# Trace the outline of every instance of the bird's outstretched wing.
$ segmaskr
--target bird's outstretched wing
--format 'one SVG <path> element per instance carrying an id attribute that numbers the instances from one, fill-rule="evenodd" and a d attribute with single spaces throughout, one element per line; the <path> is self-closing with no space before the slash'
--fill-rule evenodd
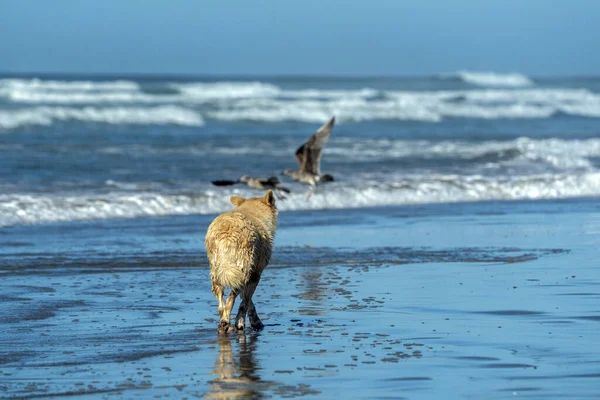
<path id="1" fill-rule="evenodd" d="M 214 180 L 216 181 L 212 181 L 212 184 L 216 186 L 228 186 L 233 185 L 239 183 L 239 181 L 225 180 Z"/>
<path id="2" fill-rule="evenodd" d="M 320 163 L 322 148 L 327 143 L 335 122 L 335 117 L 332 117 L 328 122 L 320 127 L 308 140 L 308 141 L 298 148 L 295 155 L 299 165 L 299 169 L 301 172 L 305 172 L 317 175 L 320 175 Z"/>
<path id="3" fill-rule="evenodd" d="M 302 169 L 304 165 L 305 155 L 304 156 L 305 148 L 306 144 L 303 144 L 297 149 L 295 155 L 298 165 L 299 170 L 303 170 Z"/>
<path id="4" fill-rule="evenodd" d="M 266 179 L 261 180 L 260 182 L 264 185 L 269 185 L 276 186 L 281 183 L 280 182 L 279 178 L 275 176 L 273 176 Z"/>
<path id="5" fill-rule="evenodd" d="M 278 177 L 274 176 L 272 177 L 267 178 L 269 179 L 262 180 L 260 181 L 262 185 L 273 189 L 277 191 L 281 191 L 285 193 L 290 193 L 290 191 L 288 188 L 280 186 L 280 181 Z"/>

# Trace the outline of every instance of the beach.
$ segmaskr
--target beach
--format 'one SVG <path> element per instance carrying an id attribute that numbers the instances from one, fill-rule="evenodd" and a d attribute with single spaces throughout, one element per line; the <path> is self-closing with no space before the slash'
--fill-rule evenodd
<path id="1" fill-rule="evenodd" d="M 195 76 L 0 75 L 0 397 L 10 399 L 61 398 L 99 399 L 285 398 L 412 399 L 597 398 L 600 377 L 599 288 L 600 200 L 600 78 L 582 76 L 551 78 L 477 71 L 460 71 L 423 77 Z M 278 178 L 291 193 L 277 199 L 279 222 L 271 260 L 253 297 L 265 330 L 218 334 L 217 301 L 212 294 L 203 236 L 217 214 L 233 209 L 230 196 L 256 197 L 265 193 L 244 185 L 214 186 L 212 180 L 238 180 L 243 175 Z M 318 185 L 307 202 L 308 187 L 281 174 L 296 167 L 295 151 L 332 115 L 337 121 L 321 155 L 321 174 L 332 174 L 334 181 Z"/>
<path id="2" fill-rule="evenodd" d="M 0 1 L 0 400 L 301 399 L 330 400 L 514 400 L 600 400 L 600 103 L 599 2 L 517 1 L 246 2 L 154 1 Z"/>
<path id="3" fill-rule="evenodd" d="M 282 211 L 272 262 L 264 273 L 254 299 L 266 329 L 217 335 L 217 303 L 211 292 L 206 255 L 202 244 L 205 231 L 214 215 L 169 216 L 16 226 L 0 229 L 2 283 L 0 365 L 0 390 L 5 398 L 167 398 L 396 398 L 419 399 L 450 398 L 597 398 L 600 355 L 594 350 L 600 342 L 598 305 L 600 277 L 597 266 L 600 237 L 600 202 L 596 199 L 431 204 L 337 210 Z"/>

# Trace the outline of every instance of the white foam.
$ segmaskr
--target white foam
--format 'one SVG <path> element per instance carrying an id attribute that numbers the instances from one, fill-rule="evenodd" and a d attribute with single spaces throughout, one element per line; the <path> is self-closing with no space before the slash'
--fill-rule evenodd
<path id="1" fill-rule="evenodd" d="M 121 193 L 117 192 L 109 195 L 71 195 L 63 196 L 41 195 L 0 195 L 0 226 L 4 226 L 50 222 L 59 222 L 94 219 L 131 218 L 142 216 L 149 216 L 172 215 L 194 213 L 212 213 L 225 208 L 229 200 L 210 193 L 201 194 L 197 196 L 183 195 L 169 195 L 157 193 Z"/>
<path id="2" fill-rule="evenodd" d="M 318 122 L 326 119 L 331 115 L 336 115 L 339 121 L 408 120 L 428 122 L 438 122 L 446 118 L 511 119 L 540 119 L 550 117 L 560 112 L 577 116 L 596 117 L 600 116 L 600 95 L 583 89 L 547 89 L 493 90 L 487 89 L 471 91 L 434 91 L 426 92 L 404 91 L 388 91 L 383 98 L 373 99 L 360 91 L 342 97 L 308 96 L 292 100 L 277 98 L 252 98 L 233 101 L 205 114 L 210 118 L 232 121 L 242 120 L 274 122 L 285 121 Z M 282 91 L 282 96 L 286 96 L 286 92 Z"/>
<path id="3" fill-rule="evenodd" d="M 47 104 L 88 104 L 111 103 L 148 103 L 152 104 L 182 102 L 180 96 L 165 95 L 161 96 L 147 94 L 139 92 L 124 91 L 94 92 L 54 92 L 23 90 L 12 90 L 4 96 L 14 102 L 20 103 Z"/>
<path id="4" fill-rule="evenodd" d="M 295 98 L 330 99 L 357 98 L 370 98 L 378 95 L 379 91 L 369 88 L 363 88 L 356 90 L 329 90 L 315 89 L 293 90 L 287 90 L 280 92 L 284 97 Z"/>
<path id="5" fill-rule="evenodd" d="M 515 104 L 502 106 L 470 105 L 439 102 L 419 102 L 415 99 L 408 102 L 406 98 L 399 101 L 390 100 L 370 101 L 359 99 L 352 101 L 348 100 L 340 101 L 303 101 L 285 102 L 274 100 L 257 102 L 255 106 L 245 107 L 234 107 L 227 109 L 206 112 L 206 116 L 214 119 L 230 121 L 238 121 L 243 120 L 273 122 L 285 121 L 318 122 L 325 120 L 334 114 L 340 122 L 355 122 L 375 120 L 398 120 L 432 122 L 438 122 L 446 118 L 480 118 L 491 119 L 514 118 L 547 118 L 559 109 L 553 107 L 522 104 Z M 569 112 L 579 112 L 578 108 L 573 107 Z"/>
<path id="6" fill-rule="evenodd" d="M 215 82 L 213 83 L 179 83 L 169 85 L 173 88 L 179 90 L 188 101 L 207 101 L 231 99 L 251 98 L 272 97 L 279 95 L 281 93 L 281 89 L 275 85 L 258 82 Z"/>
<path id="7" fill-rule="evenodd" d="M 128 81 L 107 81 L 103 82 L 81 81 L 54 81 L 34 79 L 30 80 L 16 79 L 5 79 L 0 81 L 0 96 L 16 103 L 72 104 L 117 103 L 156 103 L 178 101 L 180 96 L 160 96 L 152 95 L 141 92 L 140 87 L 136 82 Z"/>
<path id="8" fill-rule="evenodd" d="M 451 76 L 455 76 L 467 83 L 482 86 L 523 87 L 533 85 L 533 81 L 525 75 L 518 73 L 500 73 L 481 71 L 482 72 L 462 70 L 450 75 Z"/>
<path id="9" fill-rule="evenodd" d="M 57 121 L 73 120 L 98 123 L 119 124 L 172 124 L 194 126 L 202 126 L 204 121 L 201 115 L 193 110 L 176 106 L 159 106 L 146 108 L 132 107 L 109 107 L 105 108 L 89 107 L 80 108 L 64 107 L 40 107 L 6 111 L 0 111 L 0 129 L 11 129 L 28 125 L 49 125 Z"/>
<path id="10" fill-rule="evenodd" d="M 506 103 L 531 102 L 554 105 L 561 104 L 567 102 L 588 103 L 590 102 L 597 103 L 599 98 L 598 94 L 592 92 L 586 89 L 564 89 L 533 88 L 529 89 L 515 89 L 511 90 L 499 89 L 485 89 L 465 91 L 456 91 L 436 92 L 445 97 L 461 96 L 464 97 L 466 101 L 486 104 L 491 103 Z"/>
<path id="11" fill-rule="evenodd" d="M 230 99 L 261 98 L 278 96 L 282 90 L 274 85 L 257 82 L 225 82 L 203 83 L 173 83 L 168 86 L 176 92 L 171 94 L 152 94 L 143 92 L 137 83 L 126 81 L 104 82 L 87 82 L 23 80 L 0 80 L 0 96 L 18 103 L 88 104 L 103 103 L 201 103 L 222 101 Z"/>
<path id="12" fill-rule="evenodd" d="M 98 91 L 135 91 L 139 90 L 139 86 L 136 82 L 123 80 L 107 81 L 60 81 L 54 80 L 28 79 L 0 79 L 0 92 L 15 90 L 40 91 L 61 91 L 65 92 Z"/>
<path id="13" fill-rule="evenodd" d="M 188 106 L 197 109 L 196 114 L 223 121 L 237 121 L 244 120 L 262 122 L 296 121 L 318 123 L 336 114 L 339 121 L 402 120 L 410 121 L 439 122 L 448 118 L 502 119 L 545 119 L 560 113 L 600 119 L 600 94 L 584 89 L 544 88 L 489 89 L 442 91 L 379 91 L 369 88 L 341 90 L 321 89 L 286 90 L 272 84 L 253 82 L 174 83 L 169 86 L 176 91 L 166 94 L 144 93 L 135 82 L 124 81 L 106 82 L 79 82 L 3 80 L 4 86 L 0 86 L 0 96 L 13 103 L 30 104 L 132 105 Z M 45 115 L 29 117 L 41 123 L 52 123 Z M 4 126 L 20 126 L 20 122 L 0 123 Z M 12 121 L 20 121 L 23 117 L 13 117 Z"/>
<path id="14" fill-rule="evenodd" d="M 286 210 L 341 208 L 355 208 L 376 206 L 457 202 L 494 200 L 551 199 L 592 196 L 600 196 L 600 172 L 575 175 L 555 175 L 545 174 L 522 177 L 503 177 L 491 178 L 480 176 L 437 176 L 425 175 L 399 179 L 391 183 L 372 183 L 367 186 L 344 185 L 333 188 L 319 187 L 311 199 L 311 204 L 307 204 L 303 193 L 295 193 L 284 203 L 280 203 L 279 209 Z"/>
<path id="15" fill-rule="evenodd" d="M 471 176 L 443 175 L 433 176 L 429 175 L 406 177 L 383 183 L 371 182 L 359 184 L 336 182 L 319 187 L 308 202 L 305 198 L 306 186 L 293 187 L 294 192 L 286 199 L 278 202 L 279 211 L 336 208 L 354 208 L 378 206 L 491 200 L 550 199 L 590 196 L 600 196 L 600 173 L 593 172 L 575 175 L 549 174 L 515 177 L 508 176 L 492 178 L 475 175 Z M 96 219 L 131 218 L 143 216 L 194 214 L 212 214 L 230 210 L 229 195 L 257 196 L 257 192 L 235 189 L 221 191 L 207 190 L 193 194 L 169 194 L 148 192 L 140 193 L 116 192 L 104 195 L 88 194 L 54 196 L 50 195 L 26 194 L 0 195 L 0 226 Z"/>

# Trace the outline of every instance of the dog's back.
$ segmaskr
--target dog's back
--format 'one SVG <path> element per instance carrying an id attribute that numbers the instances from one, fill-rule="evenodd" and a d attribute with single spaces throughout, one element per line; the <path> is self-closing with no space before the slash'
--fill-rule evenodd
<path id="1" fill-rule="evenodd" d="M 269 204 L 269 198 L 255 198 L 245 199 L 238 196 L 232 196 L 231 201 L 238 208 L 220 215 L 210 224 L 207 232 L 205 242 L 211 270 L 211 281 L 219 285 L 236 289 L 241 289 L 247 284 L 250 277 L 254 274 L 260 275 L 270 260 L 277 221 L 277 211 L 274 204 Z"/>

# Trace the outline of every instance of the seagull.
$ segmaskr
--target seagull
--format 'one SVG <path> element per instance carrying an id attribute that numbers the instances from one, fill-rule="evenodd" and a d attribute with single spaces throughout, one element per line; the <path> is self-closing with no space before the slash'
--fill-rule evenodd
<path id="1" fill-rule="evenodd" d="M 258 178 L 242 175 L 237 181 L 229 180 L 218 180 L 212 181 L 212 184 L 216 186 L 228 186 L 237 184 L 242 183 L 246 184 L 249 188 L 260 190 L 265 190 L 272 189 L 277 195 L 279 199 L 283 199 L 286 197 L 281 193 L 290 193 L 290 189 L 280 186 L 280 182 L 278 178 L 274 176 L 269 178 Z"/>
<path id="2" fill-rule="evenodd" d="M 334 181 L 334 177 L 328 174 L 320 175 L 320 163 L 322 150 L 323 146 L 327 143 L 335 122 L 335 117 L 332 117 L 327 123 L 323 125 L 302 145 L 296 151 L 295 156 L 299 166 L 299 170 L 287 169 L 282 173 L 287 175 L 299 182 L 310 185 L 310 189 L 307 196 L 308 201 L 315 190 L 318 183 L 322 183 Z"/>

